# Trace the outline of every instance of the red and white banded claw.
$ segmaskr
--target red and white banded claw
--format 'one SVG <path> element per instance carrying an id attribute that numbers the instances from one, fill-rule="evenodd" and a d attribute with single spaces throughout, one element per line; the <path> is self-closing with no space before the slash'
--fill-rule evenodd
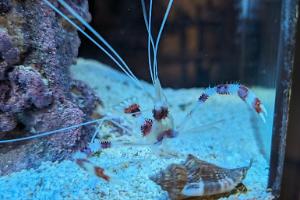
<path id="1" fill-rule="evenodd" d="M 200 96 L 198 100 L 200 104 L 205 103 L 208 99 L 211 96 L 216 94 L 223 95 L 236 95 L 238 96 L 244 101 L 252 108 L 255 110 L 263 121 L 264 122 L 266 122 L 267 111 L 266 109 L 259 98 L 257 98 L 255 94 L 250 89 L 243 85 L 239 84 L 221 84 L 214 87 L 205 89 L 203 93 Z"/>

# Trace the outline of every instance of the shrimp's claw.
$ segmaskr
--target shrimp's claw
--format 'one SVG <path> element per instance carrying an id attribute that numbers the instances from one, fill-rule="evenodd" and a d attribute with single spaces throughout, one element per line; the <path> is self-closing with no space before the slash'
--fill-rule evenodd
<path id="1" fill-rule="evenodd" d="M 211 96 L 216 94 L 223 95 L 236 95 L 246 102 L 249 106 L 255 110 L 263 121 L 264 122 L 266 122 L 267 111 L 261 101 L 250 89 L 243 85 L 239 84 L 221 84 L 212 88 L 208 88 L 204 90 L 204 91 L 200 96 L 197 103 L 201 104 L 205 103 L 209 98 Z"/>

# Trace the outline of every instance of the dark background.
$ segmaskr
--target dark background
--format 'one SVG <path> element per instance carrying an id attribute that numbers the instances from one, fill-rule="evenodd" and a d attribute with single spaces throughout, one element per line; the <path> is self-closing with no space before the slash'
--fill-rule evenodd
<path id="1" fill-rule="evenodd" d="M 257 85 L 274 88 L 276 84 L 276 65 L 280 22 L 281 0 L 181 0 L 175 1 L 160 42 L 158 57 L 160 79 L 163 85 L 175 88 L 182 87 L 204 87 L 220 83 L 238 81 L 248 85 Z M 147 34 L 143 19 L 140 0 L 90 0 L 90 11 L 93 17 L 91 24 L 116 50 L 139 78 L 150 81 L 150 77 L 147 68 L 148 63 L 147 56 Z M 300 200 L 300 130 L 299 126 L 300 118 L 300 94 L 300 70 L 298 66 L 300 62 L 300 31 L 298 23 L 296 56 L 293 75 L 293 84 L 290 109 L 285 163 L 281 195 L 281 199 Z M 115 64 L 86 39 L 82 37 L 82 43 L 79 54 L 81 57 L 97 59 L 114 67 Z M 154 1 L 152 28 L 155 36 L 159 27 L 168 1 Z"/>
<path id="2" fill-rule="evenodd" d="M 164 86 L 177 87 L 193 87 L 206 86 L 213 84 L 235 81 L 243 82 L 248 85 L 260 85 L 274 87 L 275 83 L 275 67 L 280 16 L 280 0 L 246 0 L 248 7 L 242 6 L 245 0 L 190 0 L 188 1 L 174 1 L 159 47 L 158 58 L 160 78 Z M 148 63 L 147 54 L 147 32 L 144 24 L 140 0 L 90 0 L 90 10 L 93 18 L 91 23 L 116 50 L 128 64 L 136 75 L 142 79 L 151 80 L 147 70 Z M 83 44 L 80 50 L 80 56 L 97 59 L 109 64 L 115 66 L 111 61 L 86 39 L 82 38 Z M 154 1 L 152 30 L 156 36 L 168 1 Z M 150 4 L 146 0 L 146 5 Z"/>

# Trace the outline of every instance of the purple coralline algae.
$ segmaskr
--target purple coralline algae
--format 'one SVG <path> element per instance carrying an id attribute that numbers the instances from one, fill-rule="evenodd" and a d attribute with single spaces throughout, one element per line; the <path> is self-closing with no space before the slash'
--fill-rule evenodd
<path id="1" fill-rule="evenodd" d="M 1 0 L 0 5 L 0 139 L 8 139 L 34 135 L 38 133 L 57 129 L 77 124 L 89 119 L 100 102 L 91 89 L 81 82 L 71 80 L 69 66 L 75 63 L 80 43 L 77 31 L 42 1 L 38 0 L 22 1 L 15 1 Z M 72 152 L 85 145 L 90 128 L 78 128 L 43 138 L 14 143 L 0 144 L 0 176 L 28 168 L 37 167 L 44 161 L 58 161 L 70 158 Z M 88 11 L 88 0 L 69 0 L 68 2 L 86 21 L 90 21 L 90 15 Z M 51 1 L 65 13 L 65 10 L 59 6 L 56 0 Z"/>

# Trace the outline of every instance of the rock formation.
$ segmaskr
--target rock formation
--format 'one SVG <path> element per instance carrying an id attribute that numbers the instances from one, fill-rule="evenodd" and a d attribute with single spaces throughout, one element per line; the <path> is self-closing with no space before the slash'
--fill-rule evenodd
<path id="1" fill-rule="evenodd" d="M 80 123 L 89 118 L 99 101 L 88 87 L 81 82 L 71 80 L 69 72 L 69 66 L 75 63 L 80 43 L 77 31 L 41 0 L 1 0 L 0 5 L 0 139 L 7 139 L 23 137 Z M 6 174 L 26 168 L 39 166 L 42 161 L 58 161 L 70 157 L 70 153 L 84 145 L 89 130 L 81 127 L 63 133 L 24 142 L 5 144 L 0 145 L 0 175 Z M 88 0 L 69 0 L 68 2 L 85 20 L 89 21 Z M 54 0 L 52 2 L 61 10 L 67 14 L 63 8 Z M 76 94 L 71 93 L 76 90 Z"/>

